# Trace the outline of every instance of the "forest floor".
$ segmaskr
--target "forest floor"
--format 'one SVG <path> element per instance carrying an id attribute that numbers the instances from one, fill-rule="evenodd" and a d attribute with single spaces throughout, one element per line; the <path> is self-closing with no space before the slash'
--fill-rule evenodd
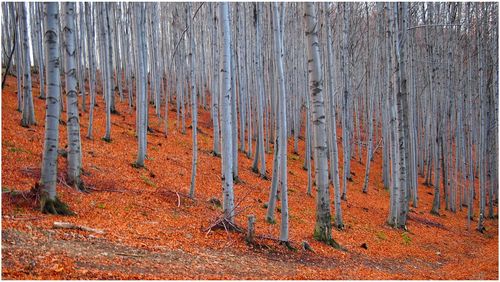
<path id="1" fill-rule="evenodd" d="M 176 112 L 170 109 L 168 137 L 164 136 L 164 124 L 150 110 L 150 126 L 154 131 L 148 134 L 146 169 L 135 169 L 131 164 L 136 160 L 135 110 L 129 110 L 126 100 L 117 103 L 118 114 L 112 115 L 111 143 L 103 141 L 105 126 L 104 103 L 99 95 L 94 118 L 94 140 L 85 139 L 88 127 L 88 112 L 81 113 L 81 134 L 85 184 L 91 189 L 89 193 L 78 192 L 65 184 L 66 159 L 59 157 L 59 174 L 58 195 L 77 215 L 68 217 L 41 214 L 33 202 L 14 195 L 13 190 L 28 191 L 39 181 L 44 135 L 45 100 L 38 99 L 38 81 L 34 79 L 33 86 L 37 125 L 26 129 L 20 126 L 21 115 L 16 109 L 16 78 L 8 77 L 2 96 L 2 278 L 9 279 L 498 279 L 498 218 L 486 221 L 486 232 L 475 232 L 476 220 L 472 222 L 471 231 L 467 230 L 466 209 L 453 213 L 442 209 L 440 216 L 430 215 L 433 188 L 424 186 L 419 178 L 419 207 L 410 209 L 407 231 L 392 229 L 386 223 L 389 206 L 389 192 L 382 186 L 381 147 L 374 153 L 368 194 L 361 193 L 365 165 L 352 159 L 352 182 L 348 183 L 348 200 L 342 202 L 345 231 L 333 230 L 333 238 L 347 250 L 341 251 L 315 241 L 312 237 L 315 219 L 315 198 L 307 196 L 307 172 L 302 168 L 304 161 L 304 140 L 299 141 L 299 155 L 292 154 L 293 142 L 289 143 L 288 165 L 290 239 L 296 252 L 268 238 L 258 238 L 253 246 L 246 243 L 244 234 L 222 230 L 204 231 L 221 212 L 221 207 L 209 201 L 213 198 L 221 199 L 221 159 L 212 155 L 212 132 L 209 111 L 200 110 L 199 127 L 199 158 L 195 201 L 187 198 L 190 183 L 192 139 L 189 118 L 185 136 L 176 129 Z M 276 213 L 276 225 L 264 221 L 271 180 L 260 179 L 251 169 L 252 160 L 239 152 L 239 183 L 235 185 L 235 199 L 239 205 L 236 223 L 245 228 L 248 214 L 256 215 L 256 235 L 263 237 L 279 238 L 280 212 Z M 52 228 L 57 220 L 102 230 L 103 234 L 80 230 Z M 66 127 L 60 125 L 60 148 L 67 146 Z M 269 177 L 272 171 L 272 153 L 266 153 L 266 165 Z M 300 244 L 306 240 L 315 252 L 303 250 Z M 64 111 L 61 118 L 67 119 Z"/>

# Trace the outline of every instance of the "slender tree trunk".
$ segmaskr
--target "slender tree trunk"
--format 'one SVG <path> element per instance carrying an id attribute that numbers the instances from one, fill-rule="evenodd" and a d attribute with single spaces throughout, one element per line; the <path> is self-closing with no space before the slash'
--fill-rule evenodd
<path id="1" fill-rule="evenodd" d="M 343 153 L 343 160 L 344 164 L 343 171 L 342 194 L 341 197 L 342 200 L 347 200 L 347 181 L 350 180 L 350 171 L 349 167 L 350 163 L 350 133 L 349 128 L 350 119 L 348 111 L 349 99 L 349 93 L 350 89 L 349 84 L 349 69 L 348 40 L 349 20 L 348 9 L 347 4 L 343 3 L 343 27 L 341 65 L 341 69 L 343 81 L 342 120 L 342 131 Z"/>
<path id="2" fill-rule="evenodd" d="M 315 171 L 317 191 L 316 202 L 316 220 L 314 236 L 317 240 L 332 244 L 330 204 L 329 189 L 327 153 L 326 125 L 325 118 L 325 110 L 323 94 L 323 77 L 321 69 L 321 63 L 318 36 L 318 21 L 315 8 L 314 3 L 309 2 L 304 5 L 306 9 L 304 16 L 307 41 L 309 78 L 309 89 L 313 106 L 312 111 L 313 132 L 314 140 L 314 153 Z"/>
<path id="3" fill-rule="evenodd" d="M 276 50 L 275 54 L 279 80 L 279 93 L 280 109 L 279 113 L 280 117 L 279 147 L 280 169 L 281 205 L 280 241 L 284 242 L 288 242 L 289 238 L 288 223 L 288 216 L 287 175 L 287 134 L 286 111 L 286 99 L 284 75 L 283 64 L 283 46 L 282 39 L 283 30 L 279 31 L 280 25 L 279 9 L 277 2 L 273 2 L 273 6 L 274 30 Z"/>
<path id="4" fill-rule="evenodd" d="M 192 152 L 192 170 L 190 188 L 190 192 L 189 194 L 192 199 L 195 195 L 196 177 L 196 170 L 198 158 L 197 155 L 198 146 L 197 139 L 197 102 L 195 82 L 195 68 L 194 64 L 195 60 L 194 55 L 195 50 L 194 41 L 194 33 L 192 29 L 191 16 L 191 7 L 192 3 L 188 3 L 188 28 L 190 44 L 190 56 L 189 54 L 190 74 L 191 101 L 192 127 L 192 139 L 193 143 Z"/>
<path id="5" fill-rule="evenodd" d="M 45 7 L 45 24 L 44 39 L 47 55 L 47 93 L 45 123 L 45 133 L 40 184 L 41 188 L 41 211 L 46 213 L 59 214 L 69 214 L 71 213 L 65 204 L 60 201 L 57 197 L 56 187 L 57 183 L 57 165 L 59 134 L 60 87 L 59 56 L 59 16 L 58 12 L 59 8 L 57 2 L 51 2 L 49 3 L 44 3 Z"/>
<path id="6" fill-rule="evenodd" d="M 330 114 L 330 119 L 331 135 L 329 134 L 331 141 L 330 156 L 331 180 L 334 187 L 335 224 L 336 228 L 342 229 L 344 225 L 342 217 L 341 200 L 340 183 L 339 179 L 338 158 L 337 133 L 336 127 L 337 125 L 335 111 L 336 107 L 335 104 L 334 79 L 333 50 L 333 38 L 331 28 L 331 15 L 326 14 L 327 22 L 327 42 L 328 64 L 328 82 Z M 324 5 L 325 11 L 329 10 L 326 2 Z M 308 147 L 307 150 L 311 150 Z"/>
<path id="7" fill-rule="evenodd" d="M 23 62 L 24 66 L 23 69 L 24 73 L 23 90 L 23 100 L 22 115 L 22 119 L 21 123 L 23 127 L 28 127 L 36 124 L 32 92 L 31 67 L 29 39 L 26 5 L 23 1 L 22 2 L 18 3 L 20 12 L 22 33 L 21 34 L 23 37 L 23 42 L 22 46 L 23 50 Z"/>
<path id="8" fill-rule="evenodd" d="M 84 189 L 80 176 L 82 169 L 81 149 L 80 128 L 78 108 L 77 79 L 76 75 L 77 73 L 76 56 L 78 55 L 76 51 L 76 40 L 75 35 L 76 31 L 75 26 L 75 3 L 69 2 L 64 3 L 65 21 L 65 25 L 63 30 L 65 47 L 64 49 L 66 58 L 65 61 L 65 79 L 67 110 L 67 118 L 68 158 L 68 184 L 73 185 L 81 190 Z"/>
<path id="9" fill-rule="evenodd" d="M 231 35 L 230 30 L 229 5 L 226 1 L 219 3 L 219 12 L 221 20 L 221 26 L 223 37 L 223 62 L 221 72 L 223 75 L 223 82 L 221 91 L 222 113 L 221 121 L 222 121 L 222 160 L 223 202 L 223 207 L 226 219 L 233 221 L 234 219 L 234 203 L 232 157 L 232 130 L 231 107 Z"/>
<path id="10" fill-rule="evenodd" d="M 212 3 L 214 7 L 213 16 L 212 44 L 213 57 L 214 63 L 212 90 L 212 101 L 211 99 L 212 107 L 213 133 L 213 152 L 215 156 L 220 156 L 220 146 L 219 109 L 219 105 L 218 101 L 220 96 L 219 84 L 220 86 L 219 73 L 220 68 L 219 63 L 220 57 L 219 53 L 218 38 L 218 28 L 217 30 L 218 22 L 217 13 L 215 7 L 216 4 Z"/>
<path id="11" fill-rule="evenodd" d="M 96 74 L 94 41 L 95 36 L 94 29 L 94 24 L 95 24 L 93 16 L 94 6 L 90 7 L 90 3 L 85 3 L 86 10 L 87 34 L 87 39 L 89 46 L 88 54 L 89 68 L 89 93 L 90 97 L 89 114 L 89 123 L 87 133 L 87 138 L 93 139 L 93 119 L 95 102 L 96 92 Z"/>
<path id="12" fill-rule="evenodd" d="M 264 75 L 261 60 L 262 56 L 261 33 L 261 18 L 262 4 L 257 2 L 256 13 L 256 53 L 255 60 L 257 88 L 258 88 L 257 95 L 257 124 L 258 128 L 257 137 L 257 146 L 253 164 L 251 169 L 255 172 L 259 172 L 260 176 L 264 178 L 267 178 L 266 171 L 265 155 L 264 144 L 264 131 L 263 108 L 264 86 Z M 258 170 L 259 158 L 260 160 L 260 170 Z"/>
<path id="13" fill-rule="evenodd" d="M 110 29 L 108 11 L 108 4 L 104 3 L 102 8 L 105 10 L 103 19 L 104 23 L 104 57 L 106 61 L 104 64 L 104 70 L 106 73 L 105 77 L 107 78 L 102 82 L 106 84 L 105 87 L 105 96 L 106 124 L 105 135 L 103 139 L 107 142 L 111 142 L 111 120 L 112 100 L 114 95 L 112 88 L 112 81 L 113 79 L 111 70 L 112 68 L 112 52 L 110 35 Z"/>

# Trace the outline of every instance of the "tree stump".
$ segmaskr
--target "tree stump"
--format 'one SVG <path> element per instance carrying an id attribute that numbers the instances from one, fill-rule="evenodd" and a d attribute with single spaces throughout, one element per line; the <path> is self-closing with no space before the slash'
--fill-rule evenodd
<path id="1" fill-rule="evenodd" d="M 248 243 L 253 243 L 255 234 L 255 216 L 253 215 L 248 215 L 248 227 L 247 231 L 246 240 Z"/>

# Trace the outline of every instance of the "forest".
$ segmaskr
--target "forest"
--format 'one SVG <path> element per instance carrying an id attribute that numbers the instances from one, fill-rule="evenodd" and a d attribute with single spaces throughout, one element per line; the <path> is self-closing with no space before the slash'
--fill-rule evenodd
<path id="1" fill-rule="evenodd" d="M 498 2 L 112 2 L 1 2 L 1 42 L 2 90 L 1 94 L 2 279 L 262 279 L 350 280 L 367 279 L 498 279 Z"/>

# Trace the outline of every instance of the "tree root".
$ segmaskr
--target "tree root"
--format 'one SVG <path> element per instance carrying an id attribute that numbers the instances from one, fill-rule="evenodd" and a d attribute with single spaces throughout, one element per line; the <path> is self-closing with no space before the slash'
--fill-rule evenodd
<path id="1" fill-rule="evenodd" d="M 141 165 L 136 162 L 132 162 L 134 163 L 131 163 L 131 165 L 133 168 L 140 169 L 146 167 L 143 165 Z"/>
<path id="2" fill-rule="evenodd" d="M 212 230 L 223 229 L 228 233 L 231 231 L 233 232 L 242 233 L 245 231 L 235 223 L 230 221 L 227 217 L 220 217 L 213 223 L 210 226 L 203 230 L 203 231 L 207 233 L 207 234 L 211 232 Z"/>
<path id="3" fill-rule="evenodd" d="M 288 249 L 289 250 L 293 251 L 297 251 L 297 248 L 293 247 L 289 241 L 280 241 L 279 244 L 282 245 L 286 246 Z"/>
<path id="4" fill-rule="evenodd" d="M 49 197 L 43 195 L 40 201 L 41 210 L 42 212 L 47 214 L 62 215 L 75 215 L 75 213 L 69 209 L 69 207 L 57 197 L 53 200 L 47 198 Z"/>

